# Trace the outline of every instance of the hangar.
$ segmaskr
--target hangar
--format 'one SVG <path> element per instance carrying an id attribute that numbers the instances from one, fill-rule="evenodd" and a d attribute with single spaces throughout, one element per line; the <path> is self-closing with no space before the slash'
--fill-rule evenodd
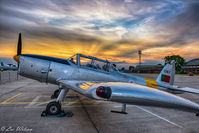
<path id="1" fill-rule="evenodd" d="M 199 58 L 194 58 L 196 59 L 193 59 L 185 63 L 186 64 L 182 67 L 183 69 L 183 71 L 189 73 L 187 72 L 191 72 L 199 74 Z"/>
<path id="2" fill-rule="evenodd" d="M 132 72 L 146 73 L 160 73 L 164 66 L 160 64 L 156 65 L 137 65 L 134 71 Z"/>

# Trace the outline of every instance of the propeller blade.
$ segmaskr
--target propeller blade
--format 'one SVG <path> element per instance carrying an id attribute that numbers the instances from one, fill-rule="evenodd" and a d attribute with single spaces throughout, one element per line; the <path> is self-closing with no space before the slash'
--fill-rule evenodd
<path id="1" fill-rule="evenodd" d="M 19 60 L 22 50 L 22 42 L 21 33 L 19 33 L 18 42 L 17 51 L 17 55 L 16 55 L 13 57 L 16 62 L 17 62 L 18 66 L 19 69 Z"/>
<path id="2" fill-rule="evenodd" d="M 19 33 L 18 44 L 17 51 L 17 55 L 21 55 L 22 46 L 22 42 L 21 33 Z"/>

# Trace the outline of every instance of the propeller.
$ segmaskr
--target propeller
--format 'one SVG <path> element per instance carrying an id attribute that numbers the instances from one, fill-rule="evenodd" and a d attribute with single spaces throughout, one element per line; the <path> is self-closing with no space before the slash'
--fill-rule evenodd
<path id="1" fill-rule="evenodd" d="M 17 51 L 17 55 L 16 55 L 13 57 L 16 62 L 18 62 L 18 68 L 19 66 L 19 59 L 21 54 L 22 48 L 22 42 L 21 33 L 19 33 L 18 42 Z"/>
<path id="2" fill-rule="evenodd" d="M 17 54 L 17 55 L 21 55 L 22 45 L 21 33 L 19 33 L 18 41 Z"/>

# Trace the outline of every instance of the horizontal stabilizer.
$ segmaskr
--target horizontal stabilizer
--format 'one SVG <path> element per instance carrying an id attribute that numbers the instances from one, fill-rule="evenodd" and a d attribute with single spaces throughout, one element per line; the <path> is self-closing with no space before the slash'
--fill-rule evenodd
<path id="1" fill-rule="evenodd" d="M 174 87 L 170 88 L 171 90 L 178 91 L 189 92 L 190 93 L 199 94 L 199 89 L 192 88 L 188 87 L 185 87 L 181 88 L 176 86 L 172 86 Z"/>

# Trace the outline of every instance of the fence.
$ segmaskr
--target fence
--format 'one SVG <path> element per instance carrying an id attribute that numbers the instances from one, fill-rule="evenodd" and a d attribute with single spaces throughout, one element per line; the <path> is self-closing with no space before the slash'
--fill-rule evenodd
<path id="1" fill-rule="evenodd" d="M 18 72 L 16 71 L 1 71 L 0 74 L 0 84 L 4 84 L 3 83 L 15 81 L 24 78 L 16 73 Z"/>

